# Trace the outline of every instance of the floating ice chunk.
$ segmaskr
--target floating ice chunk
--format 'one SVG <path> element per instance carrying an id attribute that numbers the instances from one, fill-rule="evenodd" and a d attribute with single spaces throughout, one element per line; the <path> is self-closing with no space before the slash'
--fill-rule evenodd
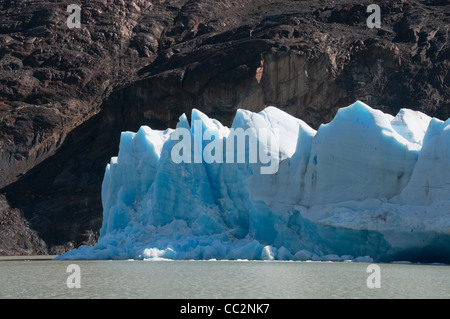
<path id="1" fill-rule="evenodd" d="M 177 254 L 173 249 L 169 248 L 164 249 L 164 250 L 156 248 L 145 248 L 142 255 L 143 259 L 151 260 L 170 259 L 175 259 L 177 256 Z"/>
<path id="2" fill-rule="evenodd" d="M 277 254 L 277 259 L 282 260 L 291 260 L 293 259 L 293 255 L 292 254 L 286 247 L 282 246 L 278 249 Z"/>
<path id="3" fill-rule="evenodd" d="M 341 257 L 342 261 L 351 261 L 355 258 L 353 256 L 349 255 L 342 255 Z"/>
<path id="4" fill-rule="evenodd" d="M 296 260 L 301 261 L 312 260 L 314 254 L 306 250 L 300 250 L 294 254 L 293 259 Z"/>
<path id="5" fill-rule="evenodd" d="M 353 261 L 358 262 L 368 263 L 372 263 L 374 261 L 372 257 L 368 256 L 358 256 L 360 257 L 356 257 Z"/>
<path id="6" fill-rule="evenodd" d="M 145 250 L 144 248 L 143 255 L 144 259 L 151 258 L 161 258 L 162 254 L 163 256 L 164 251 L 156 248 L 146 248 Z"/>
<path id="7" fill-rule="evenodd" d="M 262 246 L 260 244 L 257 240 L 252 240 L 252 241 L 241 246 L 239 246 L 230 251 L 228 255 L 230 259 L 246 259 L 251 260 L 260 259 L 261 254 L 262 250 Z"/>
<path id="8" fill-rule="evenodd" d="M 323 258 L 324 261 L 342 261 L 342 258 L 339 256 L 335 254 L 327 254 L 329 255 L 325 255 Z"/>

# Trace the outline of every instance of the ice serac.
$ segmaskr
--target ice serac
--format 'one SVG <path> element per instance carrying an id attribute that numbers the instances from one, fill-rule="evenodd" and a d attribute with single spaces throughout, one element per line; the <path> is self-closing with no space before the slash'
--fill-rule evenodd
<path id="1" fill-rule="evenodd" d="M 397 260 L 450 263 L 450 120 L 444 122 L 415 111 L 403 109 L 394 117 L 358 101 L 348 107 L 340 109 L 333 120 L 316 131 L 303 122 L 274 107 L 269 107 L 258 113 L 239 109 L 230 129 L 197 110 L 192 110 L 191 125 L 183 113 L 175 130 L 156 131 L 144 126 L 136 133 L 122 132 L 119 154 L 107 165 L 102 188 L 103 222 L 98 241 L 94 246 L 82 246 L 57 258 L 65 259 L 243 259 L 392 261 Z M 251 142 L 258 146 L 258 160 L 253 162 Z M 275 162 L 274 171 L 262 170 Z M 173 154 L 192 160 L 178 161 Z M 182 139 L 191 147 L 180 148 Z M 259 130 L 266 132 L 264 136 L 254 134 Z"/>
<path id="2" fill-rule="evenodd" d="M 308 205 L 335 203 L 347 200 L 363 200 L 369 198 L 390 198 L 400 193 L 409 180 L 417 158 L 420 144 L 408 140 L 398 132 L 408 135 L 409 131 L 408 123 L 415 121 L 414 117 L 410 118 L 398 117 L 394 119 L 378 110 L 373 109 L 361 102 L 357 102 L 348 107 L 340 109 L 332 122 L 321 126 L 313 142 L 308 170 L 306 175 L 307 187 L 305 193 L 309 200 Z"/>

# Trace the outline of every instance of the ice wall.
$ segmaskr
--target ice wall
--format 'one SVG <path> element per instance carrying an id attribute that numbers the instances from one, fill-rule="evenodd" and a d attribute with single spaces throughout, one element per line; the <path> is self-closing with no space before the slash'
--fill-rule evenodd
<path id="1" fill-rule="evenodd" d="M 156 131 L 144 126 L 136 133 L 122 132 L 119 154 L 106 167 L 102 188 L 103 222 L 98 241 L 94 246 L 82 246 L 57 258 L 64 259 L 155 259 L 159 258 L 182 259 L 214 259 L 367 260 L 388 261 L 397 260 L 450 262 L 450 120 L 444 122 L 415 111 L 403 109 L 394 118 L 359 101 L 339 110 L 332 122 L 320 126 L 317 132 L 305 123 L 274 107 L 269 107 L 258 113 L 238 110 L 231 129 L 193 109 L 190 125 L 185 115 L 181 116 L 176 130 Z M 254 132 L 265 130 L 266 136 L 247 134 L 249 144 L 232 148 L 226 142 L 244 132 Z M 181 162 L 173 156 L 179 152 L 181 136 L 188 139 L 192 148 L 183 150 L 182 155 L 198 161 Z M 262 168 L 269 164 L 261 158 L 270 159 L 276 164 L 276 172 L 264 174 Z M 258 145 L 260 159 L 252 163 L 251 142 Z M 246 161 L 237 163 L 238 152 L 244 150 Z"/>

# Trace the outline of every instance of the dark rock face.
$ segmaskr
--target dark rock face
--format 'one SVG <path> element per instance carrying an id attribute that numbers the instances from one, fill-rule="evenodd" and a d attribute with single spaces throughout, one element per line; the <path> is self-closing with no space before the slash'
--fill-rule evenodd
<path id="1" fill-rule="evenodd" d="M 95 243 L 102 220 L 100 190 L 105 166 L 111 156 L 116 156 L 121 131 L 138 129 L 140 125 L 148 125 L 155 129 L 174 127 L 180 115 L 195 107 L 230 126 L 237 107 L 257 111 L 273 104 L 315 127 L 331 120 L 339 107 L 346 106 L 358 99 L 393 115 L 404 106 L 444 119 L 450 117 L 450 50 L 449 39 L 450 5 L 448 1 L 378 1 L 381 8 L 381 28 L 368 29 L 366 8 L 373 1 L 318 1 L 232 0 L 80 1 L 82 28 L 69 29 L 65 23 L 69 14 L 65 8 L 74 1 L 7 0 L 0 4 L 0 191 L 0 254 L 57 254 L 82 244 Z"/>
<path id="2" fill-rule="evenodd" d="M 40 238 L 36 232 L 30 228 L 30 224 L 24 216 L 22 211 L 19 209 L 12 209 L 8 204 L 4 196 L 0 195 L 0 255 L 7 255 L 13 253 L 19 255 L 44 254 L 47 253 L 47 247 L 44 241 Z"/>

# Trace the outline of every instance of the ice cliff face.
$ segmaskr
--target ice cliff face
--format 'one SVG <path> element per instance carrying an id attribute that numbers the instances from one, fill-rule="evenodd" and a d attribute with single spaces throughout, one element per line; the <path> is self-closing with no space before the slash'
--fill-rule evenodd
<path id="1" fill-rule="evenodd" d="M 98 241 L 94 246 L 82 246 L 59 257 L 63 259 L 145 259 L 149 258 L 202 259 L 365 260 L 388 261 L 397 260 L 450 262 L 450 120 L 444 122 L 415 111 L 403 109 L 395 117 L 373 109 L 360 101 L 340 110 L 333 120 L 316 131 L 303 122 L 274 107 L 269 107 L 258 113 L 238 110 L 231 129 L 193 109 L 191 125 L 183 114 L 175 130 L 156 131 L 144 126 L 136 133 L 124 132 L 121 137 L 119 154 L 107 165 L 102 188 L 103 222 Z M 233 149 L 226 144 L 240 128 L 242 133 L 265 129 L 272 138 L 265 139 L 256 134 L 253 140 L 262 152 L 257 154 L 269 156 L 277 166 L 275 172 L 263 174 L 261 168 L 270 164 L 259 161 L 251 162 L 251 137 L 247 136 L 248 144 Z M 176 161 L 173 149 L 180 150 L 180 133 L 188 131 L 191 148 L 183 150 L 183 156 L 200 156 L 200 162 Z M 245 150 L 245 162 L 240 164 L 232 153 Z M 211 142 L 226 146 L 211 153 Z"/>

